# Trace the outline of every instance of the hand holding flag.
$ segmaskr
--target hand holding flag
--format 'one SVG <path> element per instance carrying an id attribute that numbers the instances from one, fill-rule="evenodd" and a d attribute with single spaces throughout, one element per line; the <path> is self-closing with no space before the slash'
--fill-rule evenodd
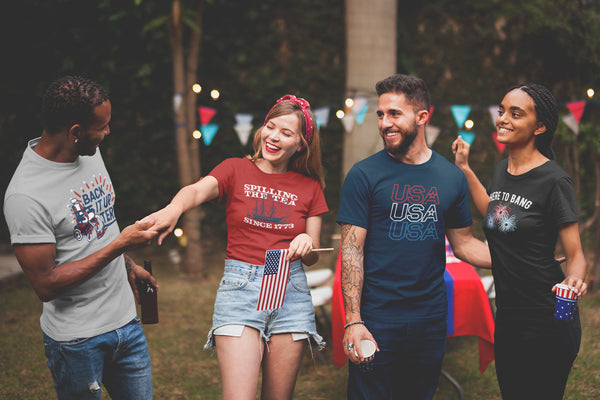
<path id="1" fill-rule="evenodd" d="M 280 250 L 267 250 L 266 253 L 264 270 L 258 302 L 257 311 L 280 308 L 283 304 L 290 270 L 290 262 L 287 258 L 289 250 L 278 249 Z"/>

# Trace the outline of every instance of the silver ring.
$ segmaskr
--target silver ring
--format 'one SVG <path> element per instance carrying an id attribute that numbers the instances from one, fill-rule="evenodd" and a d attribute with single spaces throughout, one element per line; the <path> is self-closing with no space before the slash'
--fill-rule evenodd
<path id="1" fill-rule="evenodd" d="M 348 351 L 351 351 L 354 347 L 353 343 L 348 343 L 347 348 Z"/>

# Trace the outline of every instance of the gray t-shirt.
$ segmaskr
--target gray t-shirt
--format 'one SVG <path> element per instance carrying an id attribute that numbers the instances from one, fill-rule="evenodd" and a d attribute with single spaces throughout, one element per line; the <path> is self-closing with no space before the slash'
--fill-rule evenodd
<path id="1" fill-rule="evenodd" d="M 10 231 L 12 245 L 54 243 L 56 247 L 55 265 L 60 265 L 83 258 L 103 248 L 120 235 L 114 212 L 115 196 L 113 186 L 99 151 L 93 156 L 79 157 L 74 163 L 60 163 L 49 161 L 33 151 L 40 138 L 30 141 L 5 193 L 4 214 Z M 55 340 L 63 341 L 96 336 L 124 326 L 136 316 L 135 302 L 127 279 L 123 256 L 119 256 L 86 281 L 70 288 L 53 300 L 43 303 L 43 310 L 40 320 L 42 331 Z"/>

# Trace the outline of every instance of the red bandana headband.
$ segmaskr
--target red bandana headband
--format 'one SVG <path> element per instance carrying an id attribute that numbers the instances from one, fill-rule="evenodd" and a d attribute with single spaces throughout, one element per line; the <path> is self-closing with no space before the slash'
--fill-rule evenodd
<path id="1" fill-rule="evenodd" d="M 276 104 L 283 102 L 290 102 L 294 104 L 299 107 L 302 111 L 304 116 L 306 131 L 305 139 L 308 144 L 310 144 L 312 140 L 313 134 L 313 122 L 308 111 L 310 110 L 310 105 L 308 101 L 302 98 L 297 98 L 296 96 L 288 94 L 284 96 L 277 100 Z M 267 118 L 271 111 L 270 110 L 265 119 L 265 125 L 267 122 Z"/>

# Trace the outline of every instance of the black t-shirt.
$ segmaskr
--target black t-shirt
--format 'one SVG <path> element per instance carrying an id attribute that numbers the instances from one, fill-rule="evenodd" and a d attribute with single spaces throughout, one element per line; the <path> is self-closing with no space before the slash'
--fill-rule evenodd
<path id="1" fill-rule="evenodd" d="M 564 274 L 554 255 L 560 225 L 578 221 L 577 204 L 572 181 L 565 171 L 554 161 L 550 161 L 521 175 L 515 176 L 507 172 L 508 160 L 503 160 L 496 166 L 492 182 L 487 189 L 490 199 L 483 223 L 492 258 L 492 267 L 496 288 L 496 306 L 502 309 L 519 309 L 524 310 L 549 309 L 554 307 L 554 294 L 551 290 L 554 284 L 561 282 L 564 278 Z"/>

